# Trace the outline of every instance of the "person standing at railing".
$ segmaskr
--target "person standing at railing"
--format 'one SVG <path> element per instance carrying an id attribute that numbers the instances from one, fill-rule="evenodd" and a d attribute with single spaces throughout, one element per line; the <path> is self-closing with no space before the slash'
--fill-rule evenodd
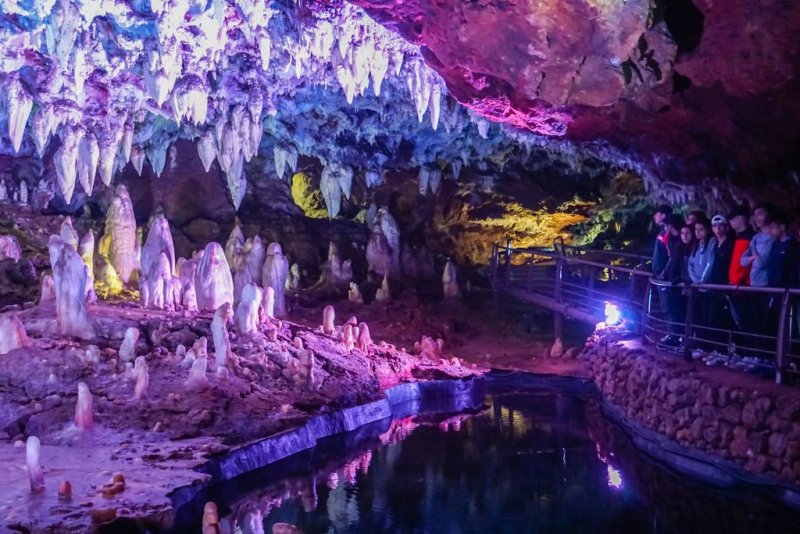
<path id="1" fill-rule="evenodd" d="M 749 285 L 753 287 L 767 287 L 769 284 L 767 267 L 771 249 L 774 241 L 766 221 L 771 214 L 769 206 L 761 204 L 756 207 L 753 214 L 753 223 L 757 231 L 751 240 L 747 248 L 741 256 L 740 263 L 743 267 L 750 267 Z M 768 313 L 770 297 L 766 294 L 754 293 L 750 295 L 750 305 L 745 316 L 747 330 L 757 333 L 765 333 L 765 321 Z"/>
<path id="2" fill-rule="evenodd" d="M 727 219 L 724 215 L 718 214 L 713 217 L 711 223 L 714 240 L 711 245 L 713 257 L 711 261 L 710 271 L 706 283 L 718 285 L 729 285 L 729 272 L 733 254 L 734 240 Z M 727 330 L 732 327 L 732 317 L 729 301 L 726 294 L 719 291 L 713 291 L 708 294 L 708 326 L 716 329 Z M 723 337 L 716 332 L 711 332 L 710 339 L 722 342 Z"/>
<path id="3" fill-rule="evenodd" d="M 676 214 L 671 214 L 665 220 L 665 226 L 669 236 L 669 258 L 663 271 L 657 277 L 662 280 L 676 284 L 680 284 L 683 280 L 683 270 L 684 260 L 687 254 L 686 246 L 681 239 L 681 231 L 685 224 L 682 217 Z M 664 294 L 666 299 L 667 317 L 669 325 L 667 334 L 661 339 L 662 343 L 673 346 L 680 345 L 680 338 L 679 334 L 682 330 L 685 319 L 685 300 L 680 287 L 666 287 Z"/>
<path id="4" fill-rule="evenodd" d="M 665 219 L 672 214 L 672 208 L 668 205 L 664 204 L 657 207 L 653 215 L 653 219 L 657 229 L 657 234 L 654 245 L 651 266 L 653 274 L 657 277 L 662 274 L 667 264 L 669 257 L 669 248 L 668 250 L 669 235 L 665 227 Z M 667 313 L 667 303 L 666 288 L 659 287 L 658 293 L 660 306 L 662 313 Z"/>
<path id="5" fill-rule="evenodd" d="M 745 205 L 740 205 L 733 210 L 728 218 L 729 223 L 735 234 L 733 245 L 733 253 L 729 268 L 729 275 L 728 284 L 735 286 L 745 286 L 749 284 L 750 264 L 742 265 L 742 257 L 749 245 L 754 233 L 749 223 L 750 213 L 749 208 Z M 744 317 L 749 301 L 746 295 L 734 295 L 729 297 L 730 310 L 732 319 L 739 330 L 746 330 L 747 322 Z"/>
<path id="6" fill-rule="evenodd" d="M 772 214 L 764 221 L 774 241 L 769 256 L 767 266 L 769 287 L 790 288 L 798 287 L 798 276 L 797 271 L 800 258 L 800 243 L 788 233 L 789 220 L 784 214 Z M 769 310 L 766 324 L 769 326 L 769 335 L 775 335 L 782 303 L 780 295 L 771 295 L 769 303 Z"/>
<path id="7" fill-rule="evenodd" d="M 716 240 L 712 233 L 712 222 L 704 218 L 695 222 L 694 229 L 696 241 L 688 261 L 688 282 L 695 284 L 708 284 L 712 273 Z M 696 323 L 704 326 L 709 324 L 710 304 L 709 296 L 705 290 L 699 290 L 695 296 L 695 302 L 694 315 Z"/>

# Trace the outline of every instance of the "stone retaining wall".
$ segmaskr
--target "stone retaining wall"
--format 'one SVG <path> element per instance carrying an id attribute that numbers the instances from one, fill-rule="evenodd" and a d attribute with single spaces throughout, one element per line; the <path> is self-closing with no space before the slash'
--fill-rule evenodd
<path id="1" fill-rule="evenodd" d="M 727 369 L 709 368 L 699 363 L 688 363 L 675 356 L 658 354 L 633 342 L 604 344 L 599 338 L 587 343 L 585 355 L 589 357 L 592 377 L 605 401 L 622 409 L 631 420 L 665 435 L 682 445 L 695 448 L 741 464 L 748 471 L 761 475 L 769 475 L 796 483 L 800 482 L 800 386 L 776 386 L 769 381 Z"/>

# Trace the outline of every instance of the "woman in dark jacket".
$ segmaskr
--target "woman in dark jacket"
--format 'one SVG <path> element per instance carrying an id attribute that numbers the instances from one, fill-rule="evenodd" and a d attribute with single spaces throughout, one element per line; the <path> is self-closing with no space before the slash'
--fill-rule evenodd
<path id="1" fill-rule="evenodd" d="M 680 233 L 684 225 L 683 218 L 675 213 L 666 218 L 666 229 L 670 236 L 669 243 L 669 259 L 664 269 L 658 278 L 676 285 L 683 282 L 684 266 L 687 255 L 686 246 L 680 238 Z M 673 346 L 680 345 L 679 333 L 683 331 L 685 320 L 686 304 L 680 287 L 671 287 L 666 289 L 667 311 L 667 317 L 669 324 L 668 333 L 661 339 L 662 343 Z"/>

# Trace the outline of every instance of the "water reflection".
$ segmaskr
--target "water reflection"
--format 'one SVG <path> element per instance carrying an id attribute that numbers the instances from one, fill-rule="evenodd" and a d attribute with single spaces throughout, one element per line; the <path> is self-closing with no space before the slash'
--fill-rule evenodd
<path id="1" fill-rule="evenodd" d="M 762 517 L 763 504 L 738 507 L 738 498 L 690 483 L 637 454 L 602 416 L 593 401 L 559 394 L 510 394 L 487 397 L 487 409 L 475 415 L 460 415 L 446 418 L 411 417 L 395 420 L 388 429 L 354 449 L 315 452 L 305 474 L 282 478 L 234 499 L 223 525 L 227 532 L 269 533 L 275 523 L 293 523 L 307 533 L 370 532 L 671 532 L 720 532 L 717 514 L 736 517 L 733 523 L 727 519 L 725 532 L 781 531 L 793 514 L 776 506 Z M 690 496 L 689 504 L 680 495 Z"/>

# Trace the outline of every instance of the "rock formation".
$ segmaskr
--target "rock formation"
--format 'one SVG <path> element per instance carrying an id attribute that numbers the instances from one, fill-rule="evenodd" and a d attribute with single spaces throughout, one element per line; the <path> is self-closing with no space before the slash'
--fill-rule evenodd
<path id="1" fill-rule="evenodd" d="M 357 284 L 352 281 L 349 286 L 348 297 L 348 301 L 358 304 L 363 304 L 364 302 L 361 293 Z"/>
<path id="2" fill-rule="evenodd" d="M 271 287 L 275 293 L 275 297 L 274 312 L 277 317 L 284 317 L 287 312 L 285 301 L 285 290 L 289 267 L 288 259 L 283 254 L 280 244 L 276 243 L 271 243 L 268 248 L 265 262 L 263 267 L 262 280 L 265 287 Z"/>
<path id="3" fill-rule="evenodd" d="M 333 335 L 335 331 L 335 311 L 333 305 L 327 305 L 323 311 L 322 332 L 328 335 Z"/>
<path id="4" fill-rule="evenodd" d="M 442 279 L 443 287 L 443 291 L 445 298 L 456 298 L 460 296 L 460 292 L 457 280 L 456 269 L 452 262 L 448 258 L 448 260 L 444 268 Z"/>
<path id="5" fill-rule="evenodd" d="M 130 327 L 126 329 L 124 337 L 119 350 L 119 357 L 124 362 L 133 362 L 136 356 L 136 344 L 140 336 L 140 331 L 134 327 Z"/>
<path id="6" fill-rule="evenodd" d="M 149 384 L 149 369 L 144 356 L 140 356 L 135 359 L 134 372 L 135 377 L 134 398 L 137 400 L 141 400 L 147 397 L 147 392 Z"/>
<path id="7" fill-rule="evenodd" d="M 118 185 L 115 189 L 115 193 L 106 216 L 105 233 L 109 238 L 108 259 L 124 284 L 131 284 L 135 269 L 139 268 L 136 259 L 137 237 L 137 231 L 134 213 L 130 197 L 124 185 Z"/>
<path id="8" fill-rule="evenodd" d="M 29 436 L 26 442 L 26 462 L 30 484 L 31 493 L 39 493 L 45 490 L 45 482 L 40 460 L 40 439 L 36 436 Z"/>
<path id="9" fill-rule="evenodd" d="M 166 255 L 168 269 L 167 273 L 170 277 L 174 275 L 176 270 L 176 260 L 173 241 L 168 221 L 163 214 L 158 214 L 152 221 L 146 240 L 142 248 L 141 257 L 141 272 L 150 279 L 151 277 L 151 272 L 162 253 Z"/>
<path id="10" fill-rule="evenodd" d="M 94 330 L 87 311 L 85 294 L 87 285 L 87 274 L 85 265 L 75 250 L 58 236 L 51 236 L 48 247 L 53 275 L 56 299 L 56 329 L 57 333 L 88 339 L 94 336 Z"/>
<path id="11" fill-rule="evenodd" d="M 250 283 L 243 288 L 241 298 L 237 306 L 235 316 L 235 321 L 238 331 L 242 334 L 251 334 L 257 332 L 259 321 L 259 309 L 261 305 L 263 296 L 263 292 L 255 283 Z"/>
<path id="12" fill-rule="evenodd" d="M 26 333 L 24 326 L 18 318 L 14 315 L 5 314 L 0 316 L 0 355 L 4 355 L 13 350 L 26 347 L 30 345 L 30 341 Z"/>
<path id="13" fill-rule="evenodd" d="M 231 346 L 227 326 L 232 314 L 231 310 L 232 306 L 228 301 L 219 306 L 215 312 L 211 325 L 211 329 L 215 352 L 215 364 L 218 374 L 227 367 L 231 353 Z"/>
<path id="14" fill-rule="evenodd" d="M 78 395 L 74 418 L 74 422 L 77 428 L 84 430 L 90 430 L 94 424 L 93 401 L 92 395 L 87 385 L 83 382 L 79 382 L 78 387 Z"/>
<path id="15" fill-rule="evenodd" d="M 377 290 L 375 298 L 375 302 L 385 303 L 391 301 L 391 293 L 389 285 L 388 278 L 384 275 L 381 285 Z"/>
<path id="16" fill-rule="evenodd" d="M 206 246 L 197 266 L 194 279 L 195 290 L 197 298 L 197 305 L 200 310 L 216 310 L 224 303 L 233 304 L 233 282 L 230 270 L 222 248 L 218 243 L 212 242 Z"/>
<path id="17" fill-rule="evenodd" d="M 0 260 L 9 259 L 16 261 L 20 260 L 22 256 L 21 248 L 18 241 L 14 235 L 4 235 L 0 237 Z"/>

